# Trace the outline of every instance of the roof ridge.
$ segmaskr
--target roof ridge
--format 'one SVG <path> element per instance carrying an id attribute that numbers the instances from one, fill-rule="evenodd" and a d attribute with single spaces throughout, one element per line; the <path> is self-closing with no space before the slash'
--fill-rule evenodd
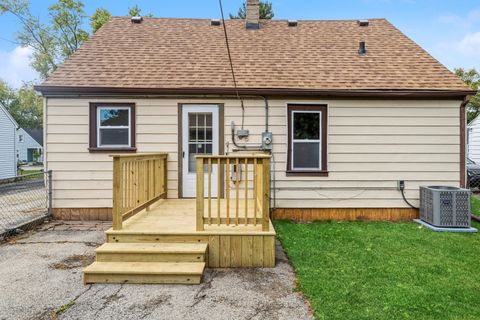
<path id="1" fill-rule="evenodd" d="M 292 20 L 307 22 L 355 22 L 359 20 L 380 21 L 385 20 L 383 21 L 388 21 L 387 18 L 379 17 L 381 18 L 370 18 L 358 17 L 360 18 L 344 19 L 293 19 L 295 18 L 287 19 L 260 19 L 261 21 L 268 22 L 286 22 Z M 147 20 L 182 20 L 189 21 L 193 20 L 204 21 L 209 21 L 213 19 L 218 19 L 218 17 L 203 18 L 189 17 L 148 17 L 142 16 L 143 19 Z M 130 20 L 132 16 L 113 16 L 110 18 L 115 19 Z M 227 21 L 242 21 L 245 19 L 224 19 Z"/>

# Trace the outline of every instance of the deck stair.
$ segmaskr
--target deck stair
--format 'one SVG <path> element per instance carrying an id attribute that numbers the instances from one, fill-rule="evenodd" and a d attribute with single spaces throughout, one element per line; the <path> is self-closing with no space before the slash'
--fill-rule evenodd
<path id="1" fill-rule="evenodd" d="M 201 278 L 206 264 L 207 251 L 208 243 L 183 243 L 106 243 L 96 249 L 96 261 L 91 265 L 84 269 L 84 283 L 164 283 L 197 284 L 201 282 Z"/>

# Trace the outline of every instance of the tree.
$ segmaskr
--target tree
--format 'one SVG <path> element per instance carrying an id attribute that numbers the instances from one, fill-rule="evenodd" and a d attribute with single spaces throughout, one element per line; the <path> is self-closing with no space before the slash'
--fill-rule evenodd
<path id="1" fill-rule="evenodd" d="M 272 19 L 274 16 L 273 8 L 272 7 L 272 3 L 267 1 L 260 1 L 259 4 L 259 13 L 260 19 Z M 229 14 L 231 20 L 232 19 L 246 19 L 246 3 L 244 2 L 242 6 L 238 10 L 237 15 Z"/>
<path id="2" fill-rule="evenodd" d="M 90 23 L 92 30 L 93 33 L 96 33 L 98 29 L 100 29 L 111 17 L 111 15 L 109 11 L 103 8 L 97 8 L 93 15 L 90 18 Z"/>
<path id="3" fill-rule="evenodd" d="M 107 10 L 102 8 L 98 8 L 95 12 L 90 18 L 90 24 L 92 28 L 93 33 L 94 33 L 104 25 L 111 17 L 111 13 Z M 132 17 L 135 16 L 140 16 L 141 14 L 141 10 L 138 6 L 138 5 L 133 6 L 135 7 L 129 7 L 128 10 L 128 15 Z M 148 13 L 147 17 L 152 17 L 153 15 Z"/>
<path id="4" fill-rule="evenodd" d="M 88 33 L 81 28 L 85 15 L 82 2 L 73 0 L 58 0 L 58 2 L 48 8 L 50 20 L 48 24 L 43 23 L 37 18 L 30 13 L 28 0 L 0 0 L 0 14 L 9 13 L 17 17 L 22 29 L 16 36 L 19 43 L 23 46 L 27 46 L 33 48 L 32 62 L 32 66 L 39 74 L 42 79 L 46 79 L 57 67 L 61 63 L 68 57 L 77 50 L 88 37 Z"/>
<path id="5" fill-rule="evenodd" d="M 130 7 L 128 9 L 128 14 L 130 17 L 141 16 L 142 16 L 141 13 L 142 10 L 137 6 L 139 5 L 134 5 L 136 6 Z M 152 17 L 154 16 L 150 13 L 143 16 L 147 17 Z"/>
<path id="6" fill-rule="evenodd" d="M 28 83 L 24 84 L 20 89 L 15 90 L 8 86 L 5 82 L 0 79 L 0 104 L 5 107 L 12 116 L 22 128 L 41 128 L 43 123 L 43 109 L 42 98 L 36 94 L 32 84 Z"/>
<path id="7" fill-rule="evenodd" d="M 15 93 L 13 89 L 7 85 L 4 81 L 0 79 L 0 105 L 4 107 L 4 108 L 8 110 L 11 102 L 15 97 Z"/>
<path id="8" fill-rule="evenodd" d="M 456 68 L 455 71 L 456 75 L 469 86 L 472 90 L 477 91 L 477 94 L 471 98 L 467 106 L 467 122 L 470 122 L 480 114 L 480 72 L 473 68 L 468 70 L 461 68 Z"/>

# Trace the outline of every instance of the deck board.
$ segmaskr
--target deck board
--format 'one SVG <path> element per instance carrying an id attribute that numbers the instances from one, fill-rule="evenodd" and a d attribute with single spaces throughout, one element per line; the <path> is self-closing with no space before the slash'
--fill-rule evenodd
<path id="1" fill-rule="evenodd" d="M 196 209 L 195 199 L 162 199 L 150 207 L 149 211 L 145 210 L 139 213 L 125 221 L 121 230 L 115 230 L 109 229 L 106 234 L 166 234 L 199 235 L 203 234 L 207 235 L 216 234 L 220 235 L 224 234 L 233 235 L 276 235 L 271 222 L 269 231 L 262 231 L 262 227 L 260 223 L 256 225 L 234 225 L 234 220 L 233 218 L 230 225 L 218 225 L 212 222 L 212 225 L 205 224 L 205 231 L 196 231 Z M 212 217 L 217 217 L 217 207 L 216 200 L 212 200 Z M 253 218 L 253 203 L 251 200 L 248 205 L 249 209 L 247 214 L 249 218 Z M 240 201 L 239 206 L 239 211 L 244 213 L 244 201 Z M 226 207 L 225 201 L 221 199 L 221 207 Z M 223 209 L 221 216 L 223 219 L 227 216 Z"/>

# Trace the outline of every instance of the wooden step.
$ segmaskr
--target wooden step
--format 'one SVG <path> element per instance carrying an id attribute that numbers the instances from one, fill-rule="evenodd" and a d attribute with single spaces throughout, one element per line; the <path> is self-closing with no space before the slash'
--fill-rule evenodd
<path id="1" fill-rule="evenodd" d="M 97 256 L 96 261 L 101 262 L 204 262 L 208 244 L 206 243 L 106 243 L 96 249 Z"/>
<path id="2" fill-rule="evenodd" d="M 184 262 L 180 263 L 164 262 L 95 262 L 83 270 L 85 284 L 94 283 L 165 283 L 188 284 L 199 284 L 205 267 L 205 262 Z"/>

